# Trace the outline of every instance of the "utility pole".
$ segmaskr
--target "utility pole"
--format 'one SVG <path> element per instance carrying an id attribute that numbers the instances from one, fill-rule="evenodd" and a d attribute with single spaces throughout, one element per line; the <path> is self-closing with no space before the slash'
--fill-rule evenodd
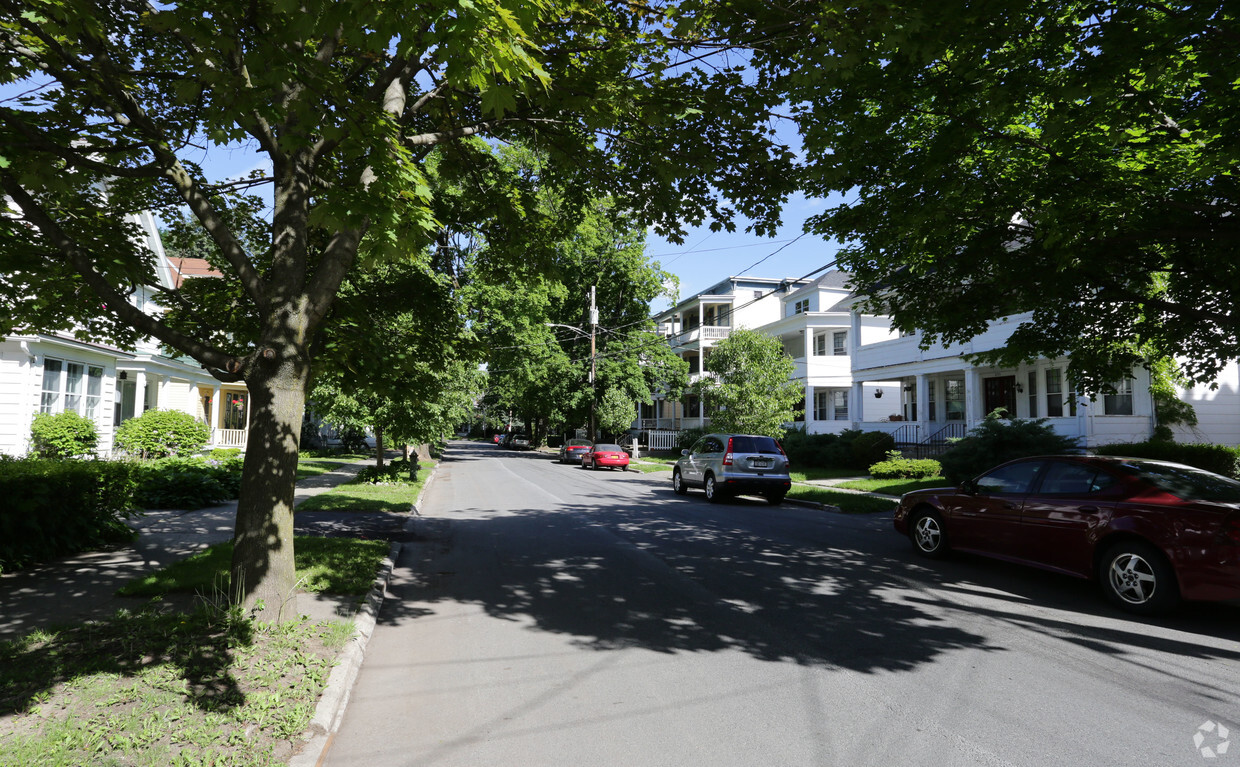
<path id="1" fill-rule="evenodd" d="M 590 366 L 589 381 L 591 389 L 591 396 L 589 426 L 590 432 L 589 437 L 592 443 L 597 439 L 595 410 L 597 397 L 595 381 L 596 371 L 596 332 L 598 321 L 598 311 L 596 305 L 596 286 L 590 286 L 590 310 L 589 314 L 590 328 Z"/>

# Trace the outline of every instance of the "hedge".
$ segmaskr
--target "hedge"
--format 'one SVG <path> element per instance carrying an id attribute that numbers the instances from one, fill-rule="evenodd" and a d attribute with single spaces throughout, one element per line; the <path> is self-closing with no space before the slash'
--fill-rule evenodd
<path id="1" fill-rule="evenodd" d="M 1174 462 L 1192 466 L 1226 476 L 1240 479 L 1240 449 L 1224 445 L 1200 443 L 1180 443 L 1161 441 L 1149 441 L 1138 443 L 1118 443 L 1099 447 L 1094 451 L 1101 455 L 1122 456 Z"/>
<path id="2" fill-rule="evenodd" d="M 19 460 L 0 460 L 0 496 L 6 499 L 0 506 L 0 571 L 9 571 L 71 554 L 133 539 L 134 533 L 122 522 L 134 512 L 135 468 L 130 462 L 94 461 L 68 461 L 27 458 Z"/>

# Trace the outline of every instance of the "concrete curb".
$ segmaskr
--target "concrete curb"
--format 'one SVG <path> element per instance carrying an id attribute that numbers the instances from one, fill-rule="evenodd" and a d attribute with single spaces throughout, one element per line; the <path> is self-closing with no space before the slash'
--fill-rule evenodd
<path id="1" fill-rule="evenodd" d="M 355 618 L 355 633 L 342 653 L 339 663 L 333 668 L 306 733 L 308 737 L 299 751 L 288 762 L 289 767 L 317 767 L 322 763 L 334 736 L 340 727 L 349 698 L 363 661 L 367 644 L 373 634 L 388 582 L 403 547 L 403 543 L 393 543 L 360 610 Z M 438 461 L 424 483 L 411 509 L 411 517 L 403 528 L 411 532 L 415 516 L 420 516 L 419 507 L 426 491 L 436 476 L 440 464 Z"/>

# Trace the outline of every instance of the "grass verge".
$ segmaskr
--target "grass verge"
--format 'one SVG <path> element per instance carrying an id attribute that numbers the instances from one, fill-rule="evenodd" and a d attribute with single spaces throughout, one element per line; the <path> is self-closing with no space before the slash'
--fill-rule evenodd
<path id="1" fill-rule="evenodd" d="M 294 540 L 294 558 L 298 588 L 306 592 L 361 595 L 367 592 L 390 545 L 387 541 L 297 536 Z M 199 593 L 205 595 L 227 593 L 233 546 L 230 541 L 213 546 L 136 580 L 119 589 L 117 593 L 123 596 L 156 596 L 172 593 Z"/>
<path id="2" fill-rule="evenodd" d="M 843 513 L 858 514 L 889 513 L 895 509 L 897 503 L 893 500 L 811 486 L 794 484 L 786 498 L 817 502 L 838 507 Z"/>
<path id="3" fill-rule="evenodd" d="M 629 468 L 632 470 L 645 473 L 658 472 L 670 472 L 673 467 L 669 464 L 658 464 L 636 463 L 631 462 Z"/>
<path id="4" fill-rule="evenodd" d="M 916 480 L 904 479 L 871 479 L 855 480 L 838 483 L 839 487 L 898 496 L 914 490 L 950 486 L 949 482 L 941 476 Z"/>
<path id="5" fill-rule="evenodd" d="M 419 464 L 418 479 L 414 482 L 402 482 L 391 484 L 375 484 L 353 481 L 307 499 L 296 507 L 296 512 L 313 511 L 379 512 L 409 513 L 422 487 L 436 463 L 423 461 Z"/>
<path id="6" fill-rule="evenodd" d="M 327 473 L 371 456 L 359 454 L 347 454 L 333 457 L 303 457 L 299 459 L 296 477 L 298 481 Z"/>
<path id="7" fill-rule="evenodd" d="M 286 762 L 308 725 L 339 651 L 354 633 L 352 623 L 291 622 L 277 625 L 259 624 L 241 616 L 240 612 L 203 609 L 192 614 L 121 611 L 114 618 L 55 631 L 40 631 L 0 645 L 0 766 L 24 765 L 278 765 Z"/>
<path id="8" fill-rule="evenodd" d="M 864 475 L 865 472 L 847 468 L 824 468 L 813 467 L 800 471 L 793 471 L 789 473 L 793 482 L 804 482 L 812 480 L 835 479 L 844 479 Z"/>

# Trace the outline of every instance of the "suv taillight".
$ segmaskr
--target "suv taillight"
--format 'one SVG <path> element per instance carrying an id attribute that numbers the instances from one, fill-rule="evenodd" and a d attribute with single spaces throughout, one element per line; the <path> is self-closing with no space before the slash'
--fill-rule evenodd
<path id="1" fill-rule="evenodd" d="M 725 454 L 722 463 L 725 466 L 731 466 L 733 463 L 733 439 L 729 438 Z"/>
<path id="2" fill-rule="evenodd" d="M 782 447 L 782 446 L 776 439 L 776 445 L 779 450 L 785 461 L 785 471 L 790 470 L 790 461 L 788 458 L 786 453 Z"/>

